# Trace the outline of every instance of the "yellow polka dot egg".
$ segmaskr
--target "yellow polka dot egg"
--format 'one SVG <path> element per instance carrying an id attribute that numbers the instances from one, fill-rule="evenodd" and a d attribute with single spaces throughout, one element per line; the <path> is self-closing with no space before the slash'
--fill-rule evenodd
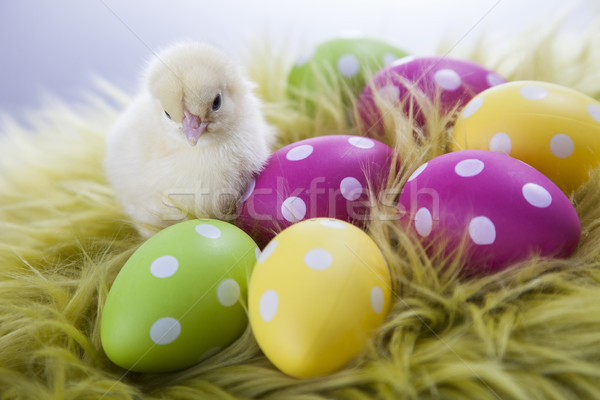
<path id="1" fill-rule="evenodd" d="M 384 259 L 376 244 L 365 232 L 350 224 L 337 219 L 319 218 L 300 222 L 279 233 L 265 248 L 259 257 L 251 278 L 249 289 L 249 317 L 256 340 L 265 354 L 275 366 L 290 376 L 302 378 L 316 377 L 335 372 L 343 367 L 362 350 L 372 333 L 384 320 L 390 306 L 391 290 L 390 275 Z"/>
<path id="2" fill-rule="evenodd" d="M 101 320 L 101 342 L 106 355 L 116 364 L 123 368 L 139 372 L 162 372 L 173 371 L 189 367 L 210 356 L 230 344 L 242 334 L 248 323 L 247 314 L 241 302 L 245 303 L 247 280 L 256 261 L 259 250 L 251 238 L 238 228 L 226 222 L 214 220 L 192 220 L 173 225 L 161 231 L 141 245 L 121 269 L 110 290 L 104 305 Z"/>
<path id="3" fill-rule="evenodd" d="M 512 156 L 529 164 L 547 176 L 564 191 L 568 193 L 576 189 L 588 180 L 592 169 L 597 168 L 600 164 L 600 102 L 575 90 L 555 84 L 535 81 L 518 81 L 499 85 L 489 89 L 474 97 L 466 106 L 457 120 L 454 129 L 454 150 L 469 149 L 490 150 Z"/>

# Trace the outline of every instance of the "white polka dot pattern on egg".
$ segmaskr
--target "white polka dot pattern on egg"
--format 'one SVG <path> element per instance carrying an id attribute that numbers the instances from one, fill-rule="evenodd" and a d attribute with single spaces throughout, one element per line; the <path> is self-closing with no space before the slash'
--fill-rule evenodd
<path id="1" fill-rule="evenodd" d="M 153 342 L 158 345 L 166 345 L 171 343 L 175 341 L 179 336 L 181 332 L 181 324 L 177 319 L 169 317 L 165 317 L 158 320 L 153 324 L 150 330 L 150 337 Z"/>
<path id="2" fill-rule="evenodd" d="M 509 135 L 503 132 L 499 132 L 494 135 L 490 141 L 489 146 L 489 150 L 494 152 L 503 154 L 510 155 L 512 148 L 512 143 L 511 139 Z"/>
<path id="3" fill-rule="evenodd" d="M 474 114 L 479 110 L 482 105 L 484 101 L 484 99 L 481 95 L 480 97 L 476 97 L 471 100 L 464 108 L 462 113 L 461 118 L 465 119 L 468 118 Z"/>
<path id="4" fill-rule="evenodd" d="M 415 179 L 427 168 L 428 164 L 429 163 L 424 163 L 424 164 L 417 168 L 418 169 L 414 171 L 408 179 L 407 182 L 413 181 Z"/>
<path id="5" fill-rule="evenodd" d="M 520 93 L 523 98 L 534 101 L 544 99 L 548 93 L 546 88 L 540 86 L 534 85 L 523 86 L 520 90 Z"/>
<path id="6" fill-rule="evenodd" d="M 265 322 L 269 322 L 273 320 L 277 313 L 279 306 L 279 298 L 277 294 L 274 290 L 268 290 L 263 293 L 260 299 L 259 304 L 259 312 L 261 317 Z"/>
<path id="7" fill-rule="evenodd" d="M 482 245 L 489 245 L 494 243 L 496 238 L 496 231 L 495 226 L 492 221 L 488 218 L 484 216 L 479 216 L 472 219 L 469 224 L 468 229 L 470 238 L 475 244 Z"/>
<path id="8" fill-rule="evenodd" d="M 522 193 L 526 201 L 533 206 L 539 208 L 546 208 L 551 205 L 552 201 L 552 196 L 546 189 L 539 185 L 534 183 L 526 183 L 522 188 Z"/>
<path id="9" fill-rule="evenodd" d="M 255 188 L 256 184 L 256 180 L 254 179 L 252 179 L 249 184 L 241 200 L 242 201 L 246 201 L 251 195 Z"/>
<path id="10" fill-rule="evenodd" d="M 314 149 L 313 146 L 309 145 L 301 145 L 293 148 L 288 151 L 286 155 L 287 160 L 293 161 L 297 161 L 302 160 L 306 158 L 311 155 Z"/>
<path id="11" fill-rule="evenodd" d="M 434 75 L 434 79 L 437 85 L 441 88 L 448 91 L 453 91 L 459 88 L 462 82 L 460 77 L 458 73 L 453 70 L 449 69 L 442 69 L 437 71 Z"/>
<path id="12" fill-rule="evenodd" d="M 481 160 L 475 159 L 466 159 L 456 164 L 455 169 L 456 174 L 462 177 L 472 177 L 477 175 L 482 172 L 485 166 Z"/>
<path id="13" fill-rule="evenodd" d="M 263 250 L 261 254 L 259 255 L 258 259 L 258 263 L 262 263 L 267 260 L 266 259 L 270 257 L 275 250 L 278 244 L 277 240 L 273 239 Z"/>
<path id="14" fill-rule="evenodd" d="M 385 304 L 385 300 L 383 290 L 378 286 L 374 286 L 370 292 L 370 300 L 371 306 L 373 310 L 376 314 L 380 314 L 383 310 Z"/>
<path id="15" fill-rule="evenodd" d="M 337 229 L 345 229 L 347 225 L 343 222 L 338 220 L 332 219 L 323 219 L 325 220 L 320 220 L 320 224 L 327 227 Z"/>
<path id="16" fill-rule="evenodd" d="M 369 149 L 374 147 L 375 143 L 371 140 L 367 138 L 354 136 L 349 138 L 348 141 L 352 146 L 362 149 Z"/>
<path id="17" fill-rule="evenodd" d="M 490 87 L 496 86 L 501 84 L 505 82 L 503 78 L 497 74 L 491 72 L 487 74 L 486 79 L 487 82 Z"/>
<path id="18" fill-rule="evenodd" d="M 239 284 L 235 280 L 231 279 L 224 279 L 219 285 L 217 289 L 217 297 L 220 304 L 226 307 L 230 307 L 236 304 L 240 296 L 241 291 Z"/>
<path id="19" fill-rule="evenodd" d="M 352 177 L 346 177 L 341 181 L 340 186 L 340 190 L 343 197 L 348 200 L 352 201 L 357 200 L 361 196 L 363 189 L 361 184 L 356 178 Z"/>
<path id="20" fill-rule="evenodd" d="M 169 255 L 165 255 L 158 258 L 152 262 L 150 268 L 152 275 L 158 278 L 166 278 L 171 276 L 175 274 L 177 270 L 179 265 L 178 260 L 174 257 Z"/>
<path id="21" fill-rule="evenodd" d="M 200 224 L 195 227 L 195 231 L 200 235 L 210 239 L 217 239 L 221 236 L 221 232 L 216 226 L 208 224 Z"/>
<path id="22" fill-rule="evenodd" d="M 323 249 L 317 249 L 319 248 L 308 251 L 304 257 L 304 263 L 310 268 L 314 270 L 324 270 L 330 267 L 333 261 L 333 259 L 330 253 Z"/>
<path id="23" fill-rule="evenodd" d="M 392 84 L 388 84 L 378 89 L 377 92 L 378 96 L 384 101 L 393 104 L 399 102 L 400 92 L 399 88 Z"/>
<path id="24" fill-rule="evenodd" d="M 553 155 L 559 158 L 566 158 L 572 155 L 574 151 L 574 143 L 572 139 L 568 135 L 560 133 L 552 137 L 550 144 L 550 148 Z"/>
<path id="25" fill-rule="evenodd" d="M 587 110 L 591 117 L 596 121 L 600 123 L 600 106 L 595 104 L 591 104 L 587 106 Z"/>
<path id="26" fill-rule="evenodd" d="M 418 234 L 423 237 L 427 237 L 431 233 L 433 224 L 433 220 L 430 211 L 426 208 L 421 208 L 415 213 L 415 218 L 414 225 L 415 223 L 415 228 Z"/>
<path id="27" fill-rule="evenodd" d="M 388 66 L 390 65 L 398 59 L 399 58 L 395 55 L 391 53 L 385 53 L 382 59 L 383 63 L 384 66 Z"/>
<path id="28" fill-rule="evenodd" d="M 337 68 L 341 75 L 347 78 L 351 78 L 358 74 L 360 69 L 360 65 L 358 59 L 352 54 L 345 54 L 339 58 L 337 64 Z"/>
<path id="29" fill-rule="evenodd" d="M 281 207 L 281 211 L 283 218 L 289 222 L 295 223 L 305 218 L 306 212 L 306 204 L 302 199 L 292 196 L 285 199 Z"/>

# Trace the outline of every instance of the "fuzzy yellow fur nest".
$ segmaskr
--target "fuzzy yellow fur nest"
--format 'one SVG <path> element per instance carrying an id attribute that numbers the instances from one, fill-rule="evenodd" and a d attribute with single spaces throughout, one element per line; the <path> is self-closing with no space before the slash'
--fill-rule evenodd
<path id="1" fill-rule="evenodd" d="M 571 197 L 582 221 L 582 239 L 576 252 L 567 260 L 532 259 L 495 275 L 466 279 L 456 275 L 452 259 L 426 256 L 421 247 L 392 221 L 377 218 L 377 210 L 367 230 L 383 251 L 394 276 L 394 303 L 390 315 L 363 353 L 346 369 L 326 377 L 299 381 L 282 374 L 262 355 L 249 329 L 236 343 L 215 356 L 185 371 L 163 374 L 134 374 L 113 365 L 100 348 L 99 320 L 110 285 L 126 260 L 141 242 L 107 184 L 102 167 L 105 132 L 130 99 L 117 90 L 108 90 L 116 108 L 99 99 L 85 107 L 51 104 L 33 116 L 34 128 L 26 129 L 10 123 L 0 137 L 0 399 L 223 399 L 246 398 L 313 400 L 330 398 L 361 399 L 600 399 L 600 171 L 596 171 L 589 182 Z M 465 54 L 450 54 L 475 60 L 512 80 L 535 79 L 560 83 L 600 99 L 600 32 L 597 28 L 569 41 L 552 33 L 540 39 L 504 43 L 482 40 Z M 258 84 L 268 118 L 280 131 L 279 146 L 316 134 L 357 133 L 338 104 L 326 102 L 312 119 L 285 103 L 285 91 L 288 57 L 262 46 L 247 63 L 249 74 Z M 403 161 L 401 171 L 389 188 L 397 190 L 420 162 L 445 152 L 447 117 L 432 115 L 428 121 L 428 135 L 417 144 L 413 139 L 413 126 L 404 126 L 387 133 L 383 140 L 397 149 Z"/>

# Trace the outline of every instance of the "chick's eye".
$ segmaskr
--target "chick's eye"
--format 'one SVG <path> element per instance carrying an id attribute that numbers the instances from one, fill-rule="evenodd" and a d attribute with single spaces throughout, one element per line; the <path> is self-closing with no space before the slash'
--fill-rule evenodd
<path id="1" fill-rule="evenodd" d="M 212 106 L 212 111 L 216 112 L 217 111 L 221 108 L 222 102 L 222 97 L 220 93 L 219 92 L 213 101 Z"/>
<path id="2" fill-rule="evenodd" d="M 169 113 L 165 110 L 164 112 L 166 116 L 168 119 L 172 119 Z"/>

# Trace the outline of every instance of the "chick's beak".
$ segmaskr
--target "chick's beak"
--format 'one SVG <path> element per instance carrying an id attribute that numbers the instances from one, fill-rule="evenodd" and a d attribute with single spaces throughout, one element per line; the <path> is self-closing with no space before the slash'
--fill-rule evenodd
<path id="1" fill-rule="evenodd" d="M 209 123 L 201 120 L 199 117 L 184 109 L 183 128 L 183 132 L 187 138 L 188 142 L 191 146 L 195 146 L 197 143 L 200 137 L 204 132 L 206 128 Z"/>

